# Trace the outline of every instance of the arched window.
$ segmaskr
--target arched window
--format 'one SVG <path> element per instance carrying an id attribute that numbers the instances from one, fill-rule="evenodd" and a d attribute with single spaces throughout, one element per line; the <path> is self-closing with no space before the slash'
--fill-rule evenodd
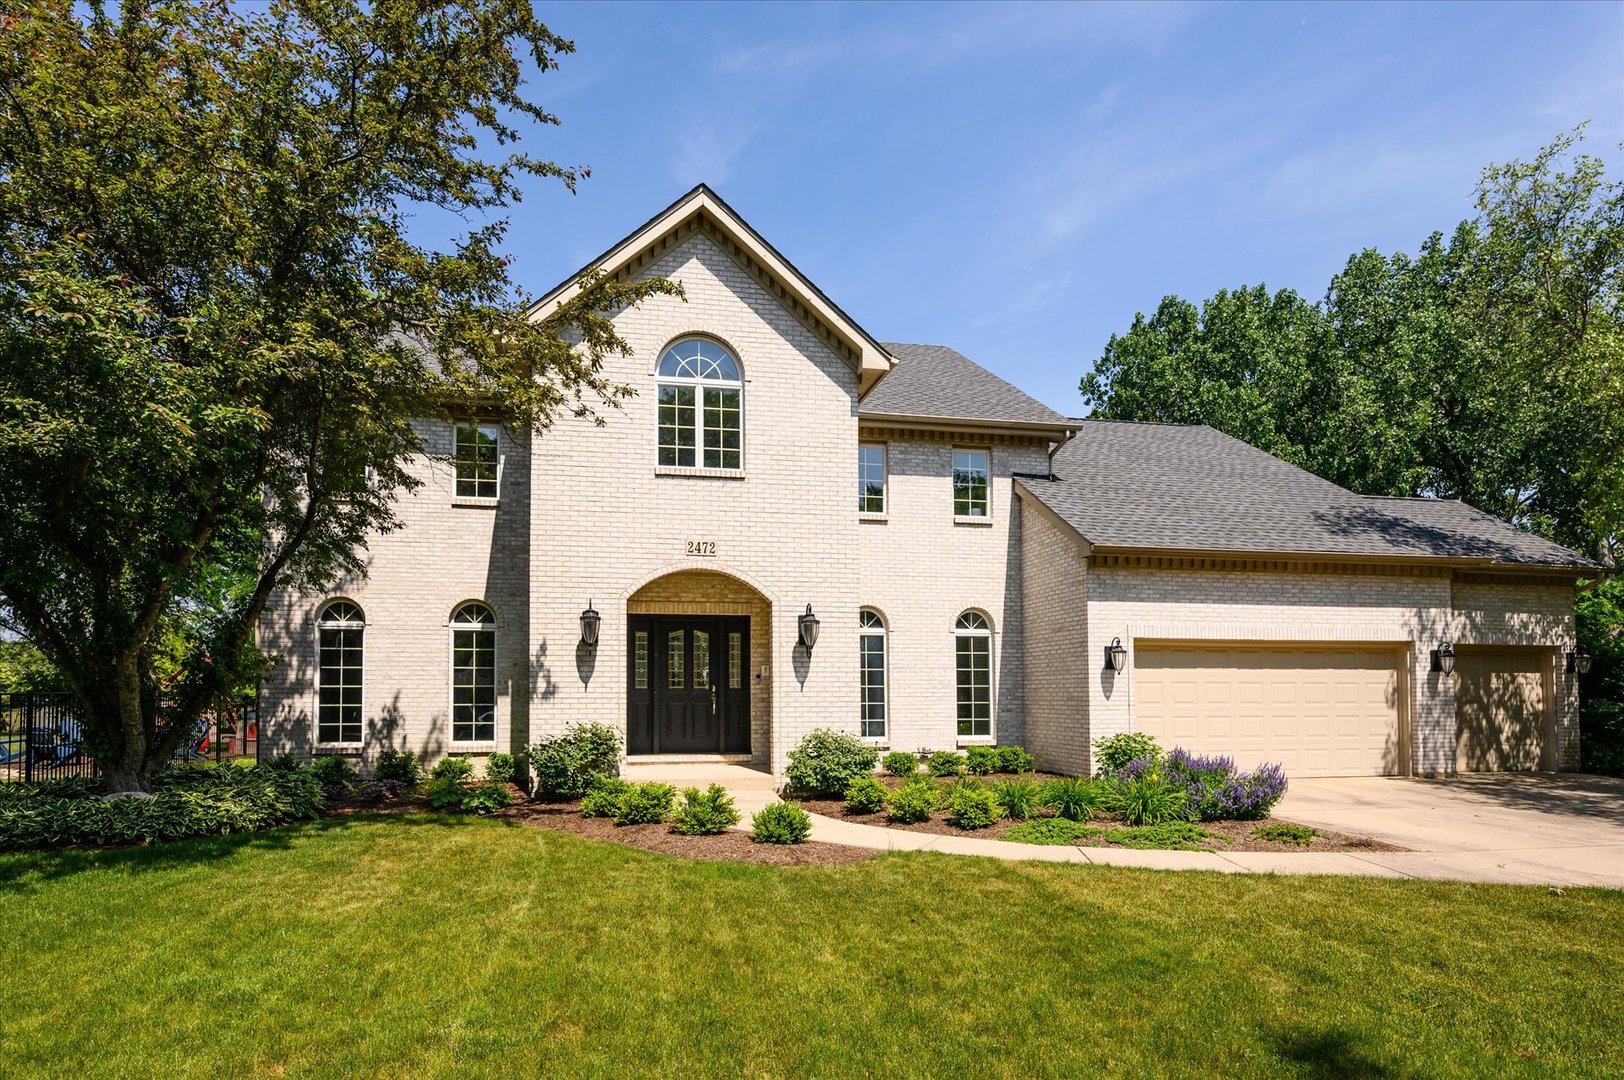
<path id="1" fill-rule="evenodd" d="M 360 607 L 347 600 L 333 600 L 322 609 L 318 618 L 318 684 L 317 743 L 327 745 L 360 744 L 362 740 L 362 690 L 364 617 Z"/>
<path id="2" fill-rule="evenodd" d="M 875 611 L 865 609 L 860 612 L 860 736 L 867 738 L 882 738 L 886 736 L 887 714 L 887 649 L 886 628 L 882 617 Z"/>
<path id="3" fill-rule="evenodd" d="M 451 619 L 452 645 L 452 743 L 495 742 L 496 681 L 495 676 L 495 617 L 490 608 L 483 603 L 469 602 L 457 608 Z"/>
<path id="4" fill-rule="evenodd" d="M 706 338 L 689 337 L 672 344 L 662 356 L 658 368 L 658 462 L 659 466 L 742 469 L 742 379 L 738 362 L 725 349 Z"/>
<path id="5" fill-rule="evenodd" d="M 979 612 L 968 611 L 959 616 L 955 629 L 958 736 L 991 736 L 992 697 L 991 688 L 991 627 L 986 617 Z"/>

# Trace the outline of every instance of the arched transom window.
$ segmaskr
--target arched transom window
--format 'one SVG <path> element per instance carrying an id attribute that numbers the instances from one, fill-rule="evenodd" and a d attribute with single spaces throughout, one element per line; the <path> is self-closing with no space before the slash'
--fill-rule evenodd
<path id="1" fill-rule="evenodd" d="M 662 355 L 658 369 L 658 465 L 672 467 L 701 467 L 715 469 L 742 469 L 742 379 L 738 362 L 728 351 L 709 339 L 690 337 L 675 342 Z"/>
<path id="2" fill-rule="evenodd" d="M 991 626 L 985 616 L 976 611 L 965 611 L 957 620 L 955 630 L 958 735 L 966 737 L 991 735 Z"/>
<path id="3" fill-rule="evenodd" d="M 317 742 L 323 745 L 362 743 L 362 694 L 364 617 L 360 608 L 349 600 L 333 600 L 322 609 L 318 618 L 318 681 Z"/>
<path id="4" fill-rule="evenodd" d="M 495 676 L 495 619 L 491 609 L 482 603 L 472 602 L 459 606 L 452 617 L 452 739 L 453 743 L 494 742 L 496 693 Z"/>
<path id="5" fill-rule="evenodd" d="M 865 609 L 860 612 L 860 736 L 867 738 L 885 738 L 887 718 L 886 628 L 882 617 L 875 611 Z"/>

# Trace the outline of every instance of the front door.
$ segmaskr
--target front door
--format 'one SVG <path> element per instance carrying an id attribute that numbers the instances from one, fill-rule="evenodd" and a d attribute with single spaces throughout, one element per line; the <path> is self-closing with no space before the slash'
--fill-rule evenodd
<path id="1" fill-rule="evenodd" d="M 750 749 L 749 722 L 749 617 L 663 616 L 632 616 L 629 622 L 627 751 L 631 754 L 712 753 L 748 753 Z"/>

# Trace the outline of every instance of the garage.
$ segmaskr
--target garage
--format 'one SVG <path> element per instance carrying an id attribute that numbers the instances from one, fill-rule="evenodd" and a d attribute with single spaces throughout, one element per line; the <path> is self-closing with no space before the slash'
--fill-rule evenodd
<path id="1" fill-rule="evenodd" d="M 1487 649 L 1458 647 L 1454 673 L 1457 726 L 1457 770 L 1467 772 L 1534 770 L 1545 767 L 1550 695 L 1550 671 L 1554 660 L 1550 651 L 1523 649 Z"/>
<path id="2" fill-rule="evenodd" d="M 1140 642 L 1136 647 L 1133 708 L 1135 729 L 1153 735 L 1165 749 L 1179 746 L 1196 753 L 1230 755 L 1243 770 L 1267 762 L 1280 762 L 1289 777 L 1399 774 L 1404 768 L 1400 721 L 1401 684 L 1398 649 L 1390 647 L 1283 645 L 1238 646 Z"/>

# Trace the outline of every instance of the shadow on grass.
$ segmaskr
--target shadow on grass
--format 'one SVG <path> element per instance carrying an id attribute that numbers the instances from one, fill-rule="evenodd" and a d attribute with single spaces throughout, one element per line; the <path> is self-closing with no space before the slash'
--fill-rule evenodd
<path id="1" fill-rule="evenodd" d="M 1370 1057 L 1361 1050 L 1362 1036 L 1335 1028 L 1320 1030 L 1308 1027 L 1297 1027 L 1264 1034 L 1277 1056 L 1298 1066 L 1302 1075 L 1318 1078 L 1353 1078 L 1357 1080 L 1374 1080 L 1394 1075 L 1389 1067 Z"/>

